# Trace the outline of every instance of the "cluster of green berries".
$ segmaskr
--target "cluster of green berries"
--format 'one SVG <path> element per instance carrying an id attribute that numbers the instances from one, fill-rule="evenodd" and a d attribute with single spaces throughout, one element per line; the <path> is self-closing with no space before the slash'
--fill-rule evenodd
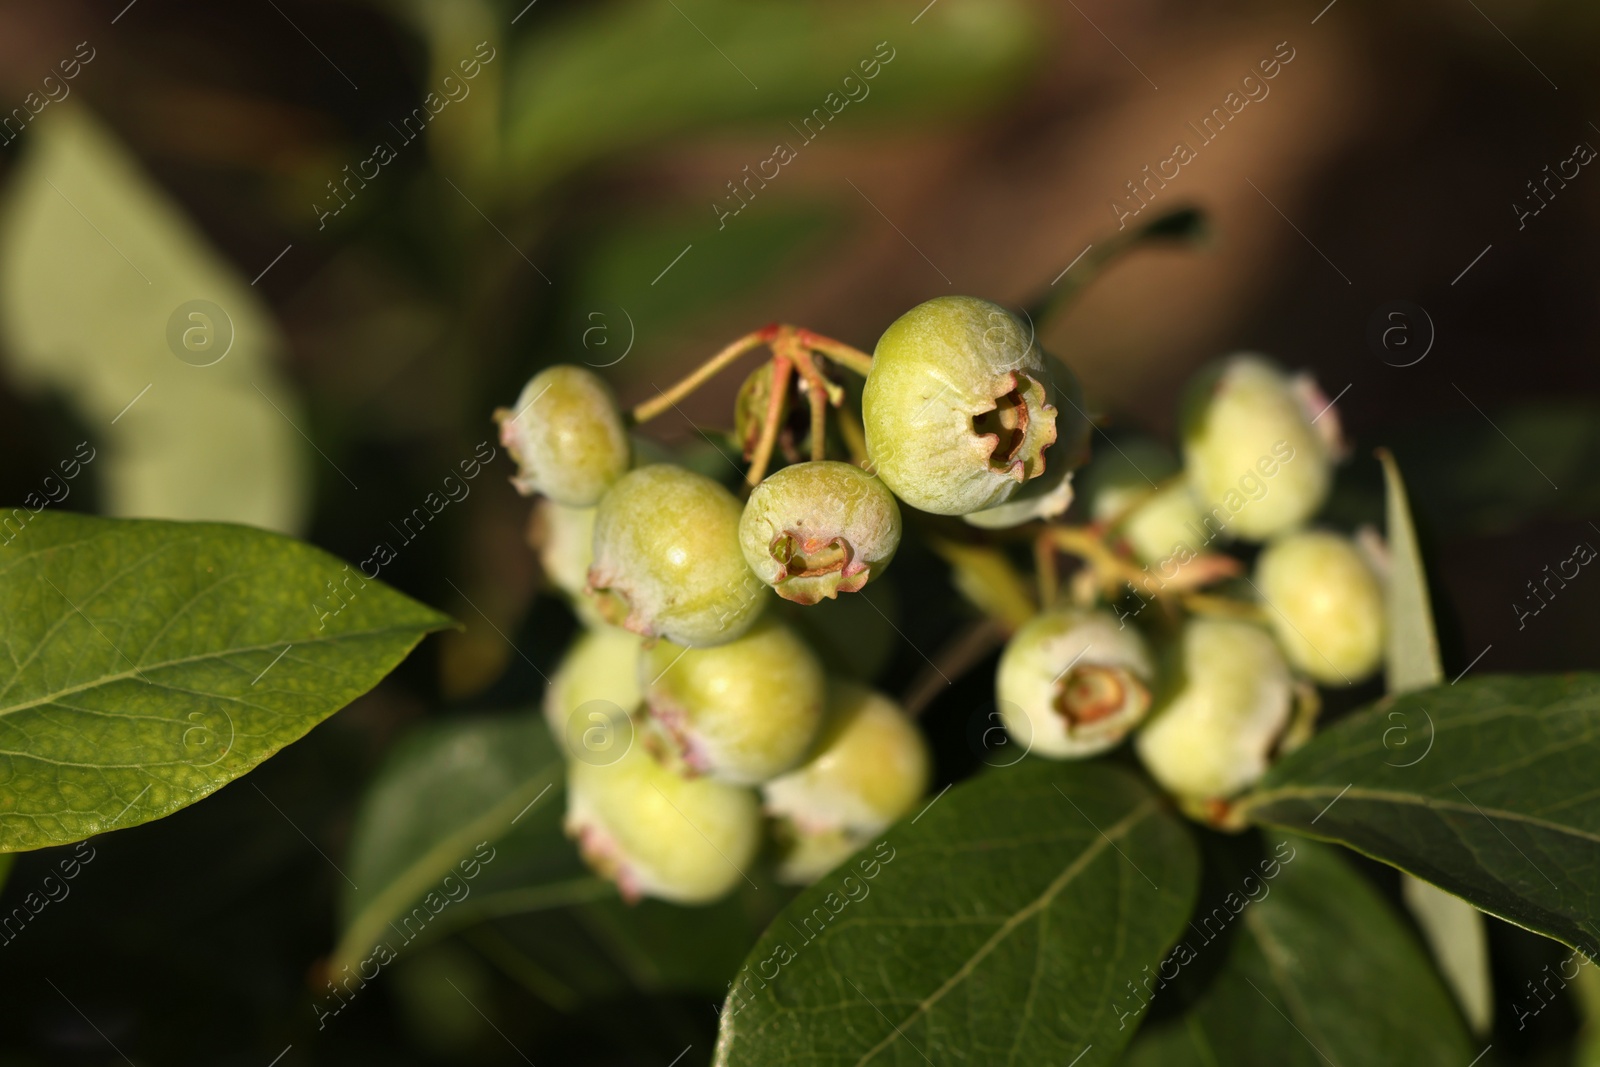
<path id="1" fill-rule="evenodd" d="M 917 305 L 887 328 L 871 356 L 791 327 L 768 327 L 716 357 L 685 389 L 764 339 L 775 352 L 738 390 L 732 439 L 752 462 L 746 495 L 670 460 L 650 460 L 602 380 L 585 369 L 560 365 L 537 374 L 498 419 L 521 493 L 537 496 L 533 540 L 550 583 L 570 597 L 584 628 L 547 688 L 544 713 L 569 759 L 567 827 L 587 861 L 629 896 L 704 903 L 732 890 L 770 840 L 781 879 L 814 881 L 913 808 L 931 781 L 930 751 L 909 716 L 889 698 L 837 675 L 803 638 L 768 610 L 774 595 L 803 606 L 857 593 L 885 572 L 900 545 L 904 506 L 979 543 L 1027 523 L 1047 538 L 1074 498 L 1074 470 L 1086 461 L 1091 426 L 1075 376 L 1041 349 L 1029 322 L 989 301 L 949 296 Z M 1383 589 L 1373 563 L 1348 537 L 1303 528 L 1325 501 L 1340 448 L 1335 414 L 1313 387 L 1256 356 L 1239 355 L 1203 375 L 1183 411 L 1183 464 L 1150 442 L 1129 442 L 1083 472 L 1092 564 L 1122 568 L 1187 594 L 1220 580 L 1249 583 L 1251 594 L 1233 598 L 1234 616 L 1168 613 L 1166 631 L 1131 621 L 1114 582 L 1088 565 L 1071 584 L 1072 604 L 1038 611 L 1012 635 L 997 669 L 997 699 L 1006 728 L 1025 749 L 1050 758 L 1091 757 L 1138 733 L 1135 749 L 1157 781 L 1196 807 L 1224 801 L 1256 779 L 1288 739 L 1311 682 L 1350 683 L 1374 671 L 1382 648 Z M 846 395 L 824 372 L 831 357 L 865 375 L 850 463 L 826 459 L 826 411 Z M 1265 541 L 1251 581 L 1224 548 L 1241 541 Z M 802 460 L 790 408 L 809 403 L 811 458 Z M 778 443 L 789 463 L 766 473 Z"/>
<path id="2" fill-rule="evenodd" d="M 1132 438 L 1096 458 L 1080 479 L 1090 524 L 1129 565 L 1112 589 L 1078 588 L 1080 605 L 1039 614 L 1013 636 L 1001 660 L 996 693 L 1013 738 L 1046 757 L 1073 758 L 1104 751 L 1135 732 L 1135 751 L 1152 776 L 1198 814 L 1221 821 L 1228 800 L 1258 780 L 1275 756 L 1302 738 L 1316 707 L 1313 684 L 1340 686 L 1360 682 L 1377 671 L 1384 650 L 1385 628 L 1382 545 L 1306 525 L 1324 505 L 1343 449 L 1335 410 L 1306 377 L 1290 378 L 1262 356 L 1239 353 L 1199 374 L 1181 411 L 1182 463 L 1153 441 Z M 1216 582 L 1222 595 L 1198 598 L 1191 610 L 1138 619 L 1147 601 L 1194 592 Z M 1263 543 L 1250 572 L 1232 552 L 1250 542 Z"/>

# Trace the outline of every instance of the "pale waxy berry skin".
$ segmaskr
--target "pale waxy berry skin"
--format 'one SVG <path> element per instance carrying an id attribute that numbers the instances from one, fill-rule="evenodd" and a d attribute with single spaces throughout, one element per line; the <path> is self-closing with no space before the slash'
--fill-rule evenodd
<path id="1" fill-rule="evenodd" d="M 559 745 L 570 746 L 572 737 L 581 735 L 588 722 L 574 726 L 571 718 L 592 701 L 605 701 L 625 715 L 637 710 L 643 695 L 638 679 L 642 639 L 637 635 L 608 625 L 581 632 L 568 649 L 546 688 L 543 710 L 551 730 Z"/>
<path id="2" fill-rule="evenodd" d="M 1277 744 L 1287 728 L 1293 710 L 1294 690 L 1289 667 L 1268 631 L 1251 623 L 1198 617 L 1186 622 L 1179 640 L 1180 662 L 1173 673 L 1179 684 L 1165 696 L 1136 738 L 1136 751 L 1150 774 L 1167 790 L 1191 801 L 1227 799 L 1248 787 L 1264 774 Z"/>
<path id="3" fill-rule="evenodd" d="M 707 778 L 685 778 L 659 763 L 638 743 L 619 759 L 605 765 L 570 760 L 567 766 L 568 798 L 565 824 L 568 835 L 576 839 L 586 864 L 617 884 L 624 899 L 633 902 L 648 896 L 682 904 L 703 904 L 719 899 L 742 880 L 760 845 L 762 825 L 759 803 L 753 791 Z"/>
<path id="4" fill-rule="evenodd" d="M 1284 536 L 1268 545 L 1256 562 L 1255 584 L 1267 607 L 1278 640 L 1292 666 L 1324 685 L 1348 685 L 1362 680 L 1377 670 L 1385 647 L 1384 591 L 1380 579 L 1351 539 L 1325 531 L 1304 531 Z"/>
<path id="5" fill-rule="evenodd" d="M 827 716 L 809 758 L 797 768 L 766 783 L 762 788 L 767 813 L 780 820 L 780 834 L 791 842 L 788 854 L 778 874 L 784 881 L 809 882 L 820 876 L 912 809 L 928 788 L 933 761 L 926 742 L 910 718 L 890 698 L 854 683 L 837 681 L 830 690 Z"/>
<path id="6" fill-rule="evenodd" d="M 1028 481 L 1045 473 L 1046 451 L 1057 439 L 1057 410 L 1052 403 L 1053 375 L 1029 327 L 1000 305 L 970 297 L 941 297 L 916 306 L 890 325 L 878 342 L 863 394 L 863 418 L 868 454 L 875 472 L 902 501 L 925 512 L 961 516 L 1002 505 Z"/>
<path id="7" fill-rule="evenodd" d="M 1092 521 L 1109 526 L 1129 513 L 1133 506 L 1145 498 L 1161 483 L 1180 471 L 1179 464 L 1169 449 L 1146 436 L 1115 438 L 1113 447 L 1096 450 L 1093 458 L 1078 476 L 1079 488 Z"/>
<path id="8" fill-rule="evenodd" d="M 844 592 L 856 592 L 886 569 L 898 546 L 902 530 L 899 506 L 880 480 L 850 464 L 833 461 L 812 461 L 784 467 L 754 488 L 741 516 L 739 534 L 744 556 L 753 573 L 785 599 L 811 605 Z"/>
<path id="9" fill-rule="evenodd" d="M 1185 469 L 1200 511 L 1224 537 L 1260 541 L 1299 527 L 1318 511 L 1328 496 L 1335 448 L 1324 432 L 1336 430 L 1337 416 L 1330 412 L 1318 421 L 1327 423 L 1326 429 L 1312 423 L 1319 412 L 1307 409 L 1316 390 L 1305 381 L 1295 382 L 1264 357 L 1242 352 L 1200 374 L 1187 399 L 1182 420 Z"/>
<path id="10" fill-rule="evenodd" d="M 1201 513 L 1187 482 L 1181 479 L 1163 485 L 1146 496 L 1131 508 L 1124 519 L 1115 528 L 1115 533 L 1124 539 L 1142 563 L 1156 563 L 1171 560 L 1180 564 L 1210 547 Z"/>
<path id="11" fill-rule="evenodd" d="M 610 388 L 593 372 L 571 365 L 556 365 L 536 374 L 524 387 L 513 408 L 495 411 L 501 441 L 520 468 L 511 482 L 522 495 L 542 493 L 564 505 L 581 507 L 593 505 L 628 468 L 630 451 L 629 440 Z"/>
<path id="12" fill-rule="evenodd" d="M 996 679 L 997 704 L 1008 733 L 1022 748 L 1050 758 L 1081 758 L 1103 752 L 1117 745 L 1143 720 L 1150 707 L 1151 660 L 1142 638 L 1133 627 L 1122 627 L 1110 612 L 1063 609 L 1040 613 L 1023 625 L 1009 641 L 999 663 Z"/>
<path id="13" fill-rule="evenodd" d="M 568 507 L 545 496 L 536 501 L 530 518 L 529 541 L 537 555 L 541 570 L 551 586 L 565 594 L 575 613 L 586 626 L 605 626 L 595 602 L 585 595 L 589 567 L 593 558 L 593 531 L 596 511 L 594 507 Z"/>
<path id="14" fill-rule="evenodd" d="M 588 574 L 588 588 L 606 620 L 647 637 L 663 637 L 683 646 L 698 647 L 724 643 L 744 633 L 760 614 L 767 601 L 767 588 L 749 571 L 739 546 L 740 503 L 729 491 L 712 479 L 676 466 L 661 464 L 638 468 L 623 476 L 602 499 L 596 514 L 593 545 L 594 559 Z"/>
<path id="15" fill-rule="evenodd" d="M 687 770 L 737 784 L 757 784 L 793 767 L 804 757 L 818 731 L 825 710 L 826 690 L 823 666 L 803 641 L 784 625 L 769 617 L 759 620 L 748 633 L 730 642 L 710 648 L 684 649 L 663 640 L 644 653 L 638 664 L 639 686 L 643 687 L 651 719 L 672 749 L 667 762 L 680 761 Z"/>

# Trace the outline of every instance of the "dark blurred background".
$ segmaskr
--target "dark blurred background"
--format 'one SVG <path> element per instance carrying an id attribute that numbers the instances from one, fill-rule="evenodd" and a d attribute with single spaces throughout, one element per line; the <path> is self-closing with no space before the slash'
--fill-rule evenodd
<path id="1" fill-rule="evenodd" d="M 550 361 L 588 362 L 632 404 L 751 328 L 790 320 L 869 350 L 882 328 L 916 301 L 964 292 L 1020 307 L 1090 246 L 1184 204 L 1204 209 L 1209 240 L 1137 251 L 1114 263 L 1044 335 L 1112 429 L 1171 438 L 1177 394 L 1194 368 L 1228 350 L 1255 349 L 1316 374 L 1355 446 L 1329 516 L 1348 526 L 1379 516 L 1374 447 L 1392 446 L 1408 476 L 1434 573 L 1447 672 L 1595 668 L 1600 578 L 1582 574 L 1534 615 L 1528 587 L 1585 541 L 1600 541 L 1600 407 L 1594 260 L 1600 205 L 1596 6 L 1576 0 L 1297 0 L 1286 4 L 999 0 L 821 3 L 667 0 L 390 2 L 38 0 L 0 5 L 0 495 L 9 505 L 42 488 L 63 507 L 121 515 L 230 519 L 283 529 L 357 561 L 494 430 L 488 415 Z M 71 893 L 0 950 L 0 1063 L 708 1063 L 722 984 L 735 968 L 770 902 L 746 901 L 665 921 L 603 905 L 499 921 L 416 949 L 320 1031 L 310 992 L 333 939 L 338 870 L 360 794 L 398 735 L 424 720 L 531 707 L 575 622 L 541 587 L 503 454 L 382 576 L 463 621 L 463 631 L 429 640 L 395 676 L 243 782 L 165 821 L 103 838 Z M 905 611 L 879 680 L 903 693 L 958 622 L 945 611 Z M 648 428 L 678 445 L 731 421 L 732 373 Z M 1505 999 L 1547 959 L 1542 945 L 1502 928 L 1494 941 Z M 178 343 L 191 301 L 206 301 L 227 352 L 208 366 Z M 1495 1040 L 1534 1059 L 1569 1039 L 1572 1018 L 1554 1013 Z M 956 723 L 985 698 L 986 667 L 928 711 Z M 915 603 L 938 564 L 899 565 L 883 602 Z M 21 857 L 0 911 L 54 861 Z M 70 484 L 46 481 L 83 441 L 96 456 Z M 1145 177 L 1168 160 L 1181 140 L 1195 153 L 1165 184 Z M 940 749 L 942 777 L 964 773 L 972 757 Z M 1208 143 L 1195 130 L 1216 108 L 1228 121 Z"/>

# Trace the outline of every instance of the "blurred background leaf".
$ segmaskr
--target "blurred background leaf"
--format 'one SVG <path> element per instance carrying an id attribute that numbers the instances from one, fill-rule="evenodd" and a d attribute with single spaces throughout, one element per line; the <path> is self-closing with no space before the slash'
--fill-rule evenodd
<path id="1" fill-rule="evenodd" d="M 9 187 L 0 222 L 0 335 L 14 381 L 35 393 L 62 393 L 97 441 L 105 441 L 105 498 L 107 513 L 123 516 L 234 521 L 291 533 L 303 528 L 309 501 L 302 458 L 306 445 L 293 422 L 305 420 L 276 367 L 285 343 L 270 310 L 82 105 L 72 104 L 41 117 L 30 131 L 35 150 Z M 168 340 L 197 325 L 179 310 L 200 299 L 222 309 L 203 350 L 183 360 Z M 177 333 L 168 322 L 179 315 Z"/>

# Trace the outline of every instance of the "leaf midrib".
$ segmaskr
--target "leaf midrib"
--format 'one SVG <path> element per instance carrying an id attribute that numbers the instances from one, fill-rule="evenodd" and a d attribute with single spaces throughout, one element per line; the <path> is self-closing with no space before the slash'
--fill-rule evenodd
<path id="1" fill-rule="evenodd" d="M 355 631 L 297 641 L 275 641 L 266 645 L 243 646 L 164 661 L 147 665 L 142 670 L 153 671 L 253 652 L 269 651 L 286 644 L 299 646 L 328 644 L 340 641 L 433 629 L 434 625 L 420 622 L 412 625 L 396 625 L 361 631 Z M 0 707 L 0 717 L 55 702 L 61 698 L 94 689 L 120 681 L 141 680 L 133 670 L 105 675 L 80 685 L 67 687 L 29 701 Z M 237 701 L 241 698 L 218 693 L 208 695 L 217 699 Z"/>
<path id="2" fill-rule="evenodd" d="M 858 1059 L 855 1067 L 861 1067 L 900 1036 L 903 1029 L 928 1010 L 958 985 L 1017 928 L 1043 909 L 1111 845 L 1128 834 L 1137 825 L 1158 809 L 1158 798 L 1149 797 L 1134 808 L 1107 831 L 1101 834 L 1032 901 L 1014 913 L 937 989 L 925 998 L 887 1035 Z"/>
<path id="3" fill-rule="evenodd" d="M 1376 802 L 1387 802 L 1417 808 L 1498 817 L 1510 822 L 1568 835 L 1600 844 L 1600 834 L 1569 825 L 1557 823 L 1526 814 L 1428 796 L 1352 787 L 1342 788 L 1343 797 Z M 1242 814 L 1248 814 L 1279 799 L 1316 798 L 1340 794 L 1341 790 L 1330 786 L 1291 787 L 1279 788 L 1253 796 L 1239 808 Z"/>
<path id="4" fill-rule="evenodd" d="M 376 918 L 419 896 L 424 887 L 431 884 L 438 872 L 441 858 L 459 856 L 463 850 L 463 843 L 487 834 L 483 839 L 495 840 L 504 835 L 504 830 L 489 834 L 499 823 L 511 819 L 511 813 L 519 811 L 529 793 L 537 793 L 558 783 L 564 772 L 564 765 L 559 761 L 548 765 L 478 817 L 463 824 L 421 855 L 353 917 L 333 953 L 330 968 L 336 971 L 341 963 L 354 963 L 355 959 L 346 959 L 346 953 L 365 952 L 376 944 L 376 931 L 393 920 Z"/>

